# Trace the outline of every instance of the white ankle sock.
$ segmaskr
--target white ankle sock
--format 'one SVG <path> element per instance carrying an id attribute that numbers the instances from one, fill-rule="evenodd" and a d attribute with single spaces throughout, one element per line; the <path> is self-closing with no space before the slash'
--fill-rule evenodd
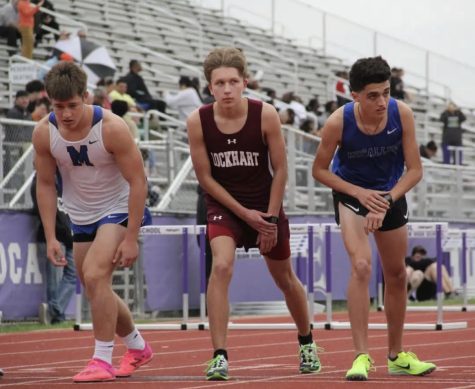
<path id="1" fill-rule="evenodd" d="M 108 363 L 111 365 L 112 363 L 112 356 L 114 344 L 114 341 L 100 341 L 96 339 L 95 342 L 95 349 L 93 358 L 95 359 L 99 359 Z"/>
<path id="2" fill-rule="evenodd" d="M 122 337 L 122 339 L 124 343 L 128 349 L 143 350 L 145 347 L 145 341 L 136 327 L 128 336 Z"/>

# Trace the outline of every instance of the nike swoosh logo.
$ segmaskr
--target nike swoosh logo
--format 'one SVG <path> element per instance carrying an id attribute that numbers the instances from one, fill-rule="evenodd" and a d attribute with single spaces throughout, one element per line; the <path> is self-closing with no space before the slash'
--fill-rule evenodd
<path id="1" fill-rule="evenodd" d="M 393 133 L 399 129 L 397 128 L 393 128 L 392 130 L 388 130 L 387 133 L 389 135 Z"/>
<path id="2" fill-rule="evenodd" d="M 408 217 L 408 210 L 406 210 L 406 212 L 404 216 L 404 217 L 407 221 Z"/>
<path id="3" fill-rule="evenodd" d="M 99 141 L 97 140 L 93 141 L 89 141 L 89 144 L 93 144 Z"/>
<path id="4" fill-rule="evenodd" d="M 396 366 L 400 368 L 409 370 L 410 368 L 410 364 L 405 365 L 407 366 L 399 365 L 396 364 Z"/>
<path id="5" fill-rule="evenodd" d="M 351 209 L 355 212 L 359 212 L 360 208 L 359 207 L 355 207 L 349 204 L 345 203 L 342 203 L 346 206 Z"/>

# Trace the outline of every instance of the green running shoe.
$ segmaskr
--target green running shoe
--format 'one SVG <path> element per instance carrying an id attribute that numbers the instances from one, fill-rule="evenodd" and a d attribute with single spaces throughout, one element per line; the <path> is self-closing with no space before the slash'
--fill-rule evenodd
<path id="1" fill-rule="evenodd" d="M 374 362 L 368 354 L 359 354 L 354 360 L 351 369 L 347 371 L 346 376 L 346 380 L 353 381 L 366 381 L 368 378 L 368 373 L 371 369 L 371 371 L 375 371 Z"/>
<path id="2" fill-rule="evenodd" d="M 436 365 L 432 363 L 420 361 L 414 353 L 410 352 L 401 352 L 397 355 L 397 359 L 394 361 L 388 360 L 388 370 L 389 374 L 394 375 L 409 375 L 422 376 L 426 375 L 430 373 L 436 369 Z"/>
<path id="3" fill-rule="evenodd" d="M 317 352 L 319 351 L 323 351 L 323 349 L 318 347 L 314 341 L 312 343 L 304 345 L 300 345 L 299 351 L 300 361 L 300 373 L 304 374 L 320 372 L 321 368 L 321 364 Z"/>
<path id="4" fill-rule="evenodd" d="M 206 379 L 212 381 L 223 381 L 228 380 L 228 362 L 223 355 L 218 355 L 210 361 L 208 361 L 208 365 L 205 371 L 206 373 Z"/>

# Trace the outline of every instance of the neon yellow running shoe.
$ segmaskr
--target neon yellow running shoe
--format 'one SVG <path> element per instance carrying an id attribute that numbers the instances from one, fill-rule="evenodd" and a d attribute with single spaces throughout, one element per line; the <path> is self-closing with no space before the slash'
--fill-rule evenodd
<path id="1" fill-rule="evenodd" d="M 397 355 L 397 359 L 394 361 L 388 360 L 388 370 L 389 374 L 394 375 L 409 375 L 422 376 L 426 375 L 430 373 L 436 369 L 436 365 L 432 363 L 420 361 L 414 353 L 410 352 L 401 352 Z"/>
<path id="2" fill-rule="evenodd" d="M 369 354 L 360 354 L 354 359 L 353 364 L 351 369 L 347 371 L 346 376 L 346 380 L 353 381 L 366 381 L 368 378 L 368 373 L 370 370 L 375 372 L 376 368 L 374 366 L 374 361 L 370 358 Z"/>

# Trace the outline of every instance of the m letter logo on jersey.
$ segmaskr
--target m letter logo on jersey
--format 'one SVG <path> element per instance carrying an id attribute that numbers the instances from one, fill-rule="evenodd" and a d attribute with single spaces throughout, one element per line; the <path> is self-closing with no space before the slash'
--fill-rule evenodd
<path id="1" fill-rule="evenodd" d="M 88 155 L 88 149 L 86 145 L 81 145 L 79 151 L 79 152 L 72 146 L 68 146 L 66 147 L 67 151 L 69 154 L 72 162 L 74 166 L 81 166 L 85 164 L 85 165 L 90 166 L 94 166 L 90 161 Z"/>

